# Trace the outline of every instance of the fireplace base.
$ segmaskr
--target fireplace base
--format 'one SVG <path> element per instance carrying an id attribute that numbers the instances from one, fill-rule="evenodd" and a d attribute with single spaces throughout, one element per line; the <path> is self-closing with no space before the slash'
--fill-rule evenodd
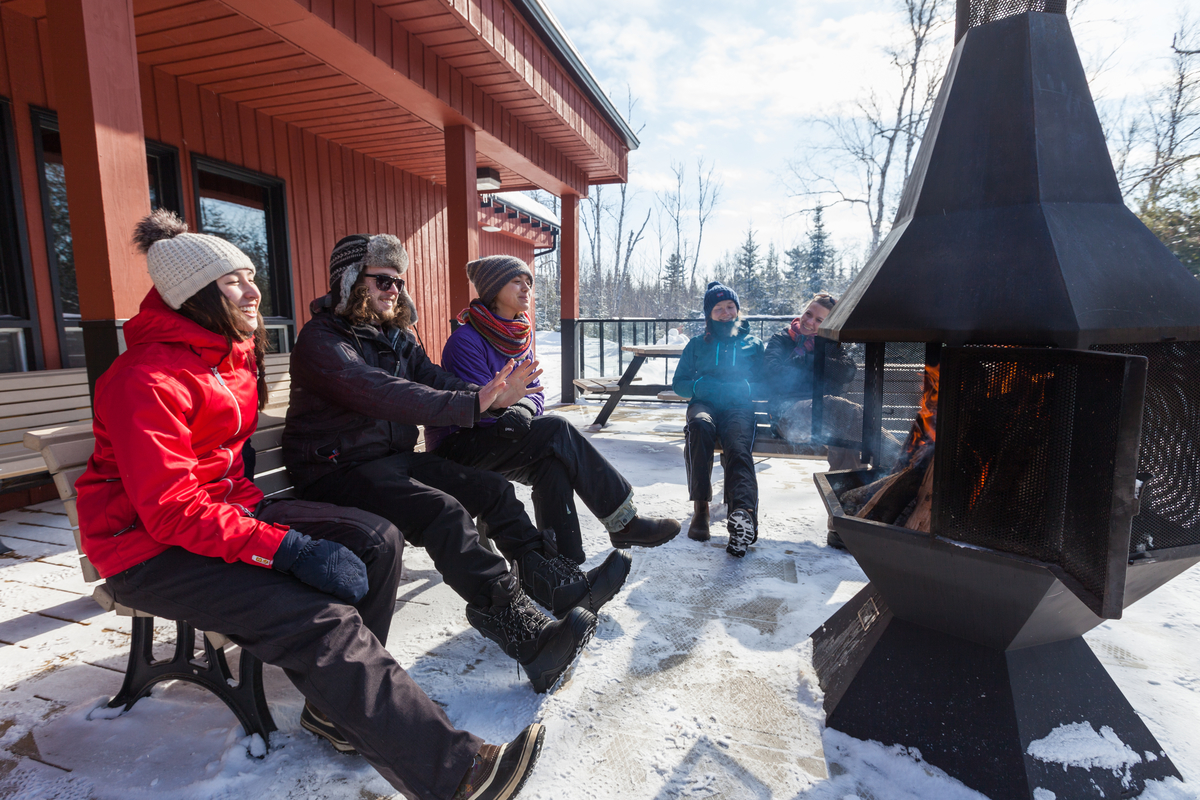
<path id="1" fill-rule="evenodd" d="M 1035 789 L 1046 789 L 1059 798 L 1130 797 L 1143 792 L 1146 781 L 1181 775 L 1081 637 L 1017 650 L 997 650 L 896 618 L 870 583 L 814 633 L 814 665 L 825 696 L 826 725 L 859 739 L 918 748 L 923 759 L 992 799 L 1034 798 Z M 1029 753 L 1030 745 L 1073 723 L 1088 723 L 1098 736 L 1106 726 L 1131 751 L 1124 766 L 1087 768 L 1040 760 Z"/>

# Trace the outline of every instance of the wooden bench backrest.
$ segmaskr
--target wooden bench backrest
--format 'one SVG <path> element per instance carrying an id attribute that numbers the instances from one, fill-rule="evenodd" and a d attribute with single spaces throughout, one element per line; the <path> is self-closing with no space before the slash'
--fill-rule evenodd
<path id="1" fill-rule="evenodd" d="M 36 455 L 31 455 L 23 446 L 24 435 L 27 430 L 91 422 L 92 412 L 86 369 L 65 369 L 0 375 L 0 481 L 44 471 L 45 467 Z"/>

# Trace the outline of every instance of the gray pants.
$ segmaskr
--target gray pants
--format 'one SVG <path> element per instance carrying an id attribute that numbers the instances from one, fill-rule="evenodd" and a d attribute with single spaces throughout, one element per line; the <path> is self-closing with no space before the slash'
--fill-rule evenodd
<path id="1" fill-rule="evenodd" d="M 483 741 L 469 733 L 455 729 L 446 716 L 385 650 L 400 575 L 403 541 L 398 530 L 387 521 L 363 511 L 312 502 L 285 500 L 260 506 L 259 519 L 291 526 L 313 537 L 334 540 L 354 551 L 368 567 L 369 593 L 354 607 L 280 572 L 240 562 L 232 564 L 175 547 L 106 580 L 116 601 L 165 619 L 187 621 L 199 629 L 221 633 L 264 662 L 278 666 L 311 704 L 328 717 L 373 767 L 406 797 L 434 800 L 451 798 Z"/>

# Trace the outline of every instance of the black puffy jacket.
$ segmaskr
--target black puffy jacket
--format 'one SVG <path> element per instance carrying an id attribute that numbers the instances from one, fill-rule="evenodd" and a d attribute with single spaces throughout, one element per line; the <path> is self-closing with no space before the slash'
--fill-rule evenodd
<path id="1" fill-rule="evenodd" d="M 417 425 L 452 425 L 471 428 L 479 419 L 477 385 L 468 383 L 432 363 L 410 333 L 367 326 L 355 326 L 332 312 L 329 295 L 312 302 L 313 319 L 302 328 L 290 357 L 291 393 L 282 442 L 283 457 L 295 487 L 300 491 L 331 472 L 365 463 L 396 453 L 413 451 L 418 439 Z"/>
<path id="2" fill-rule="evenodd" d="M 770 388 L 771 414 L 777 415 L 797 401 L 812 399 L 815 352 L 807 352 L 794 341 L 786 329 L 771 337 L 766 345 L 763 362 L 764 368 L 763 378 Z M 857 368 L 852 359 L 842 351 L 841 344 L 829 344 L 827 350 L 824 377 L 826 395 L 840 395 L 856 376 Z"/>

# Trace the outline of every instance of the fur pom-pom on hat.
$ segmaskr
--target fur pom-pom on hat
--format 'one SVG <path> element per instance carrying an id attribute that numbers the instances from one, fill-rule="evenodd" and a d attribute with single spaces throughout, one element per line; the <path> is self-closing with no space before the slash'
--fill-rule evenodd
<path id="1" fill-rule="evenodd" d="M 363 234 L 353 234 L 344 237 L 335 244 L 330 257 L 330 288 L 336 299 L 335 312 L 341 314 L 347 312 L 347 301 L 358 278 L 365 267 L 393 267 L 401 275 L 408 271 L 409 257 L 401 241 L 395 236 L 388 234 L 367 235 Z"/>
<path id="2" fill-rule="evenodd" d="M 133 241 L 139 252 L 146 254 L 148 271 L 156 288 L 168 306 L 177 310 L 200 289 L 224 275 L 242 269 L 248 269 L 254 274 L 255 266 L 248 256 L 232 243 L 216 236 L 189 233 L 187 224 L 174 213 L 160 208 L 137 223 L 134 230 Z"/>

